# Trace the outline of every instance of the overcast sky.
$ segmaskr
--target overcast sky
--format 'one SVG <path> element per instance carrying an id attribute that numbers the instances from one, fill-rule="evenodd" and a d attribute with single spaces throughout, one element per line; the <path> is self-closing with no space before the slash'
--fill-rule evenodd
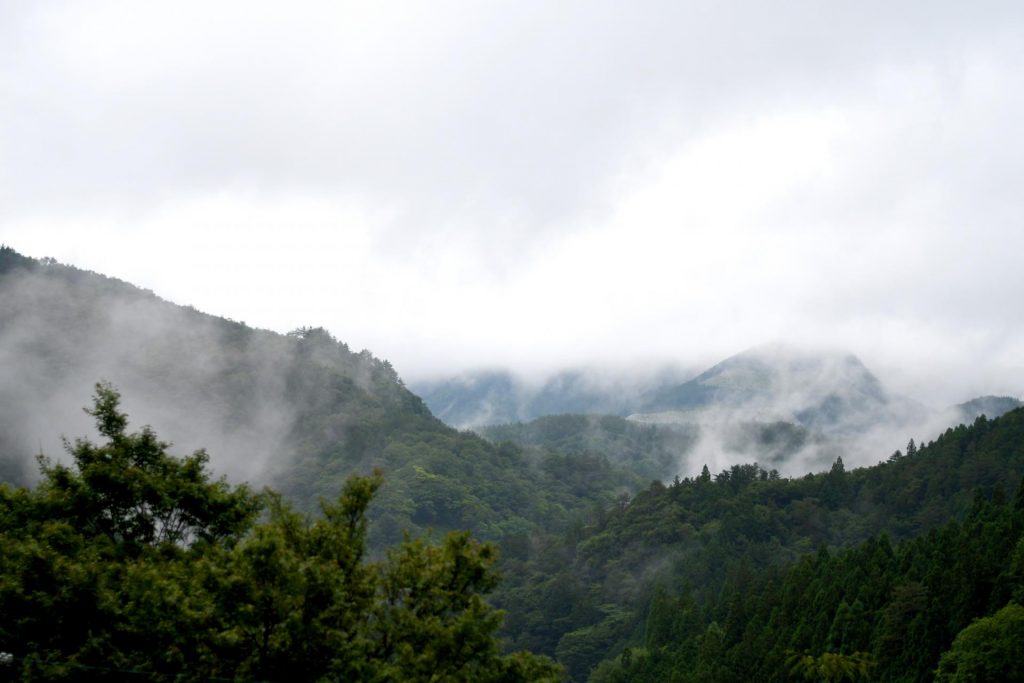
<path id="1" fill-rule="evenodd" d="M 0 241 L 34 257 L 46 256 L 133 282 L 175 302 L 278 331 L 320 324 L 349 344 L 390 360 L 408 380 L 488 365 L 534 372 L 567 365 L 673 361 L 697 366 L 769 340 L 840 346 L 858 354 L 893 387 L 940 403 L 984 392 L 1024 394 L 1024 3 L 1016 2 L 515 2 L 121 2 L 0 0 Z"/>

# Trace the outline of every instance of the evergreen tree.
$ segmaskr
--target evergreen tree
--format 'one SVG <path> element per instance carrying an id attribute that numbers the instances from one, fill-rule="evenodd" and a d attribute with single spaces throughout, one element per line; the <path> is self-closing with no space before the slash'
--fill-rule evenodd
<path id="1" fill-rule="evenodd" d="M 181 460 L 171 456 L 149 428 L 130 434 L 114 388 L 99 384 L 92 412 L 105 443 L 97 446 L 83 439 L 68 445 L 74 462 L 69 467 L 44 461 L 42 482 L 35 490 L 0 488 L 0 652 L 9 653 L 8 671 L 21 680 L 89 680 L 133 674 L 159 680 L 207 680 L 211 678 L 310 681 L 555 681 L 561 674 L 551 661 L 525 653 L 502 655 L 495 635 L 503 616 L 481 597 L 496 586 L 494 547 L 473 541 L 466 533 L 450 533 L 439 546 L 408 540 L 381 562 L 366 561 L 367 509 L 382 482 L 380 476 L 349 478 L 336 502 L 323 503 L 318 519 L 296 513 L 273 491 L 259 498 L 243 487 L 210 480 L 202 450 Z M 267 519 L 257 524 L 254 517 L 263 508 Z"/>

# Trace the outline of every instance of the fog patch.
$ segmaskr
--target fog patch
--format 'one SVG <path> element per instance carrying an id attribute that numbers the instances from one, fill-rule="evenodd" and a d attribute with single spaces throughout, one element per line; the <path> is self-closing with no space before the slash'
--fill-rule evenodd
<path id="1" fill-rule="evenodd" d="M 826 470 L 841 456 L 848 467 L 867 466 L 883 461 L 913 438 L 920 444 L 935 438 L 948 428 L 987 412 L 991 417 L 1017 405 L 1012 397 L 987 397 L 958 406 L 935 409 L 909 397 L 892 392 L 852 353 L 839 349 L 776 342 L 758 346 L 728 358 L 688 380 L 679 368 L 642 372 L 586 370 L 562 371 L 530 382 L 502 370 L 433 383 L 423 397 L 442 419 L 460 416 L 463 426 L 532 420 L 524 429 L 543 430 L 544 415 L 609 413 L 628 416 L 629 420 L 659 430 L 658 439 L 669 441 L 672 430 L 686 437 L 674 441 L 675 463 L 666 469 L 666 478 L 696 476 L 706 464 L 713 473 L 752 461 L 788 476 L 800 476 L 809 472 Z M 630 462 L 616 452 L 606 454 L 619 464 Z M 591 429 L 598 432 L 599 418 L 591 417 Z M 586 442 L 586 435 L 577 435 L 575 443 Z M 485 434 L 503 434 L 498 426 Z"/>
<path id="2" fill-rule="evenodd" d="M 256 332 L 244 325 L 203 315 L 192 309 L 178 307 L 121 282 L 51 263 L 33 268 L 15 268 L 2 275 L 3 296 L 0 300 L 0 413 L 4 435 L 0 443 L 0 459 L 24 463 L 40 452 L 59 461 L 66 458 L 61 438 L 96 437 L 92 419 L 82 408 L 90 405 L 96 382 L 109 381 L 122 395 L 122 410 L 128 414 L 132 430 L 149 424 L 178 456 L 206 447 L 215 471 L 234 480 L 258 480 L 269 459 L 280 455 L 295 418 L 295 408 L 285 399 L 288 361 L 293 345 L 286 338 Z M 37 469 L 29 463 L 23 473 L 31 479 Z"/>

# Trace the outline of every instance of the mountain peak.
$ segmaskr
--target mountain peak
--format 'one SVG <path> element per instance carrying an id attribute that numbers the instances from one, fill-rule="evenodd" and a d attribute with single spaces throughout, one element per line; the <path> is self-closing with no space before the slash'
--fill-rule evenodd
<path id="1" fill-rule="evenodd" d="M 660 391 L 648 396 L 644 407 L 646 413 L 723 411 L 741 415 L 746 419 L 795 421 L 806 427 L 828 430 L 848 427 L 850 418 L 855 417 L 853 425 L 869 422 L 890 405 L 890 398 L 880 382 L 854 354 L 845 351 L 808 349 L 784 343 L 774 342 L 757 346 L 727 358 L 689 381 Z"/>

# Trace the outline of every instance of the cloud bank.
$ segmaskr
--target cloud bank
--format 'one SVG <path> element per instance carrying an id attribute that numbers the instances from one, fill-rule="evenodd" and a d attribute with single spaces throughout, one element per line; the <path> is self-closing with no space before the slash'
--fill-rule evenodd
<path id="1" fill-rule="evenodd" d="M 478 366 L 505 365 L 536 373 L 579 363 L 624 364 L 655 359 L 698 365 L 774 338 L 850 348 L 898 390 L 945 405 L 982 393 L 1019 395 L 1024 384 L 1024 315 L 1012 297 L 1024 288 L 1021 252 L 1024 93 L 1024 11 L 1018 3 L 708 3 L 350 3 L 135 3 L 100 1 L 9 4 L 0 7 L 0 216 L 0 240 L 32 256 L 49 256 L 137 283 L 177 302 L 280 331 L 321 323 L 340 338 L 391 360 L 405 377 L 424 378 Z"/>

